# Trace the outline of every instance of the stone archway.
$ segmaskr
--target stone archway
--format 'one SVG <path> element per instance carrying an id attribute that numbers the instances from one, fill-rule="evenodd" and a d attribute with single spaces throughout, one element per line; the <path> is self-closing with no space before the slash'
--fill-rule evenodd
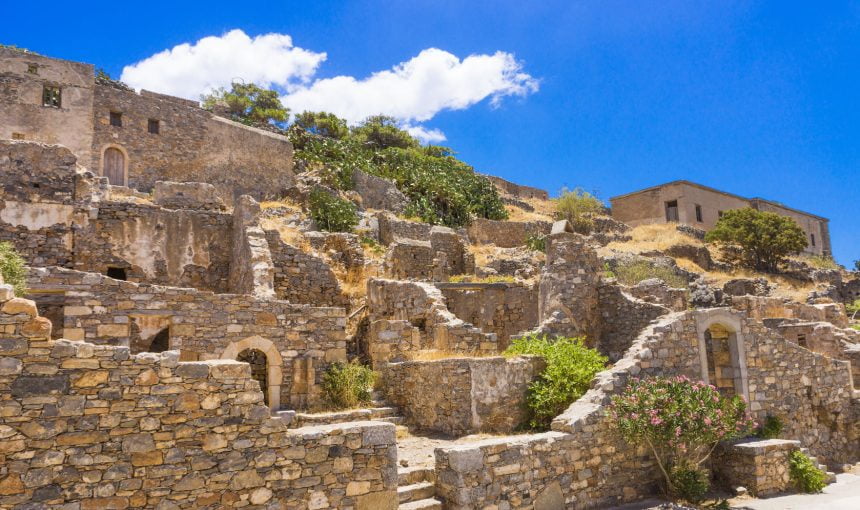
<path id="1" fill-rule="evenodd" d="M 241 353 L 254 350 L 259 351 L 265 359 L 266 367 L 266 400 L 269 407 L 274 410 L 280 409 L 281 403 L 281 389 L 283 378 L 283 361 L 280 353 L 272 341 L 259 336 L 253 336 L 237 341 L 231 342 L 221 355 L 221 359 L 231 359 L 238 360 Z"/>
<path id="2" fill-rule="evenodd" d="M 251 377 L 259 383 L 264 396 L 264 403 L 269 404 L 268 385 L 268 365 L 266 355 L 261 351 L 257 349 L 246 349 L 237 354 L 237 361 L 249 363 L 251 367 Z"/>
<path id="3" fill-rule="evenodd" d="M 697 328 L 702 380 L 717 387 L 723 394 L 743 396 L 749 403 L 749 387 L 744 340 L 741 319 L 727 310 L 710 310 L 705 312 L 701 312 L 697 317 Z"/>

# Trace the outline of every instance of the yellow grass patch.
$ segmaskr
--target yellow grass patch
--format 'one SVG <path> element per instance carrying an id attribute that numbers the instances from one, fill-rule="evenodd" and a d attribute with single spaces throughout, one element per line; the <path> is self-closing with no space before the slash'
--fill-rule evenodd
<path id="1" fill-rule="evenodd" d="M 636 254 L 653 251 L 663 251 L 675 245 L 705 246 L 704 242 L 682 233 L 677 230 L 675 224 L 649 224 L 637 226 L 627 233 L 633 239 L 624 242 L 616 241 L 610 243 L 605 247 L 610 250 Z"/>

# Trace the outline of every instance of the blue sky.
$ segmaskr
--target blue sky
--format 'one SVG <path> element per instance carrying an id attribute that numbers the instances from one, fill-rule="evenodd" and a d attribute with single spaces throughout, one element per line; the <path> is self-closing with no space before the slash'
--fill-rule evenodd
<path id="1" fill-rule="evenodd" d="M 593 189 L 603 198 L 682 177 L 746 196 L 761 196 L 830 218 L 835 257 L 845 265 L 860 257 L 860 171 L 860 2 L 615 0 L 547 2 L 424 1 L 350 2 L 209 2 L 198 4 L 148 2 L 122 14 L 113 2 L 45 17 L 45 4 L 1 1 L 4 18 L 0 40 L 52 56 L 95 63 L 118 77 L 126 67 L 172 47 L 239 29 L 250 38 L 269 33 L 284 34 L 312 60 L 311 70 L 288 84 L 315 92 L 314 84 L 337 76 L 356 79 L 315 98 L 364 105 L 388 104 L 389 97 L 351 101 L 374 93 L 361 80 L 405 62 L 427 61 L 416 58 L 431 47 L 443 50 L 461 71 L 440 87 L 415 79 L 403 83 L 411 88 L 399 109 L 412 125 L 446 136 L 445 141 L 478 170 L 555 192 L 563 186 Z M 499 64 L 498 51 L 509 57 L 504 81 L 482 99 L 479 91 L 469 90 L 470 76 L 464 58 L 483 55 L 485 64 Z M 260 64 L 266 73 L 273 65 L 271 59 Z"/>

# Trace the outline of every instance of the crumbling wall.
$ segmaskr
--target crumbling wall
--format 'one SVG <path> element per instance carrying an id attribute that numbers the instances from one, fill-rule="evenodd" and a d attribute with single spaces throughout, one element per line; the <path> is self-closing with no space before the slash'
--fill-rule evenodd
<path id="1" fill-rule="evenodd" d="M 397 213 L 403 213 L 409 204 L 409 200 L 402 192 L 398 190 L 394 182 L 377 176 L 371 175 L 356 169 L 352 171 L 353 189 L 361 198 L 361 203 L 364 208 L 379 209 L 390 211 Z"/>
<path id="2" fill-rule="evenodd" d="M 389 364 L 384 371 L 385 390 L 388 401 L 399 407 L 410 425 L 420 430 L 435 431 L 454 436 L 481 432 L 502 433 L 511 433 L 527 420 L 526 394 L 529 386 L 543 369 L 545 365 L 542 359 L 533 357 L 487 357 L 483 358 L 454 358 L 430 361 L 411 361 Z"/>
<path id="3" fill-rule="evenodd" d="M 522 283 L 437 283 L 445 298 L 448 310 L 464 321 L 474 325 L 483 331 L 495 333 L 502 349 L 507 346 L 511 337 L 534 328 L 538 325 L 538 290 L 536 286 Z"/>
<path id="4" fill-rule="evenodd" d="M 548 193 L 544 190 L 538 188 L 517 184 L 495 176 L 485 175 L 485 177 L 491 181 L 497 189 L 498 191 L 518 198 L 548 200 Z"/>
<path id="5" fill-rule="evenodd" d="M 274 298 L 274 270 L 272 258 L 267 239 L 263 230 L 259 225 L 260 205 L 251 196 L 243 195 L 236 200 L 233 213 L 233 225 L 232 252 L 229 277 L 229 287 L 231 292 L 239 294 L 248 294 L 261 298 Z"/>
<path id="6" fill-rule="evenodd" d="M 384 266 L 386 275 L 393 278 L 440 281 L 446 281 L 450 276 L 462 274 L 474 274 L 475 270 L 474 258 L 461 236 L 450 228 L 435 226 L 430 229 L 428 238 L 421 240 L 397 237 L 391 242 L 385 256 Z"/>
<path id="7" fill-rule="evenodd" d="M 279 505 L 291 508 L 316 508 L 397 509 L 397 469 L 394 425 L 380 422 L 359 422 L 288 430 L 286 421 L 271 416 L 248 364 L 228 360 L 182 363 L 175 353 L 130 355 L 128 348 L 67 341 L 48 341 L 49 334 L 31 302 L 3 295 L 0 319 L 5 325 L 0 344 L 2 367 L 0 374 L 0 507 L 38 506 L 86 508 L 196 508 L 244 505 Z"/>
<path id="8" fill-rule="evenodd" d="M 232 216 L 222 212 L 165 209 L 151 204 L 120 202 L 101 202 L 91 218 L 87 228 L 77 231 L 75 238 L 75 257 L 74 268 L 83 271 L 105 273 L 109 267 L 125 268 L 128 280 L 183 287 L 187 286 L 218 292 L 226 292 L 229 288 L 228 279 L 231 260 Z"/>
<path id="9" fill-rule="evenodd" d="M 848 319 L 843 305 L 832 303 L 809 305 L 779 298 L 748 296 L 732 296 L 730 306 L 734 309 L 746 312 L 751 317 L 758 320 L 773 318 L 781 318 L 798 319 L 813 322 L 829 322 L 840 328 L 848 328 Z"/>
<path id="10" fill-rule="evenodd" d="M 601 336 L 595 346 L 599 350 L 613 362 L 622 358 L 640 332 L 650 323 L 659 317 L 670 313 L 669 309 L 625 294 L 622 287 L 614 283 L 601 284 L 598 290 L 599 296 L 600 315 L 602 320 Z"/>
<path id="11" fill-rule="evenodd" d="M 169 209 L 189 209 L 222 211 L 226 208 L 224 203 L 218 195 L 214 186 L 210 184 L 199 182 L 182 182 L 156 181 L 153 192 L 153 202 L 157 205 Z"/>
<path id="12" fill-rule="evenodd" d="M 319 306 L 344 306 L 348 305 L 348 299 L 344 296 L 339 282 L 331 267 L 327 264 L 325 260 L 313 253 L 307 253 L 298 248 L 285 243 L 276 230 L 266 230 L 265 235 L 269 248 L 274 266 L 274 290 L 277 298 L 295 303 L 307 303 Z"/>
<path id="13" fill-rule="evenodd" d="M 549 234 L 552 223 L 539 221 L 527 222 L 500 221 L 477 218 L 473 219 L 467 230 L 471 242 L 475 244 L 491 244 L 504 248 L 523 247 L 530 236 L 543 236 Z"/>
<path id="14" fill-rule="evenodd" d="M 429 240 L 430 236 L 431 225 L 425 223 L 403 220 L 388 212 L 382 212 L 376 215 L 379 228 L 379 239 L 380 243 L 386 246 L 399 239 Z"/>
<path id="15" fill-rule="evenodd" d="M 62 295 L 63 321 L 61 325 L 64 339 L 131 347 L 133 352 L 148 351 L 154 335 L 169 327 L 169 348 L 179 350 L 183 360 L 204 360 L 221 358 L 238 346 L 269 346 L 266 352 L 270 364 L 277 362 L 283 377 L 273 373 L 268 385 L 278 394 L 271 394 L 269 400 L 274 407 L 275 399 L 287 407 L 311 407 L 321 400 L 320 381 L 325 370 L 331 362 L 346 360 L 345 313 L 342 308 L 316 308 L 306 305 L 294 305 L 281 301 L 260 299 L 245 295 L 218 294 L 187 288 L 174 288 L 120 281 L 98 274 L 55 268 L 31 269 L 28 284 L 37 301 L 44 295 L 56 306 L 58 293 Z"/>

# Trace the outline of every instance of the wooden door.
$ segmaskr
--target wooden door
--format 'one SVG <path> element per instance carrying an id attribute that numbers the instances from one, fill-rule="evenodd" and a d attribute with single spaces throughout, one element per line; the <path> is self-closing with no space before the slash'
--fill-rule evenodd
<path id="1" fill-rule="evenodd" d="M 124 155 L 118 148 L 109 148 L 104 152 L 103 172 L 103 176 L 107 177 L 111 185 L 125 185 L 124 177 L 125 167 Z"/>

